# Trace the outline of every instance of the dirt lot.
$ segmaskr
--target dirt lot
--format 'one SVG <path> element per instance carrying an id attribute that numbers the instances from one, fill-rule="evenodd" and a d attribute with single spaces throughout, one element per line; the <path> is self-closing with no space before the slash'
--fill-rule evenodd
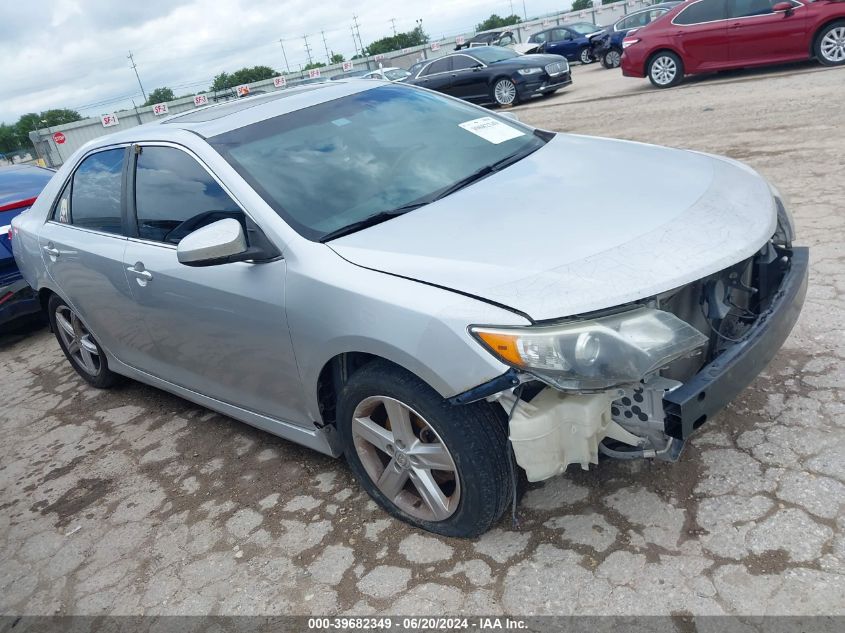
<path id="1" fill-rule="evenodd" d="M 93 391 L 76 378 L 47 330 L 0 338 L 0 383 L 3 387 L 0 457 L 0 614 L 252 613 L 271 614 L 397 613 L 633 614 L 845 614 L 845 265 L 843 195 L 845 187 L 845 72 L 807 65 L 768 72 L 740 73 L 699 80 L 667 92 L 652 92 L 646 83 L 595 67 L 577 68 L 572 90 L 515 110 L 527 122 L 557 130 L 619 137 L 725 154 L 746 161 L 773 180 L 791 201 L 801 243 L 812 246 L 811 286 L 800 324 L 766 373 L 692 441 L 680 464 L 606 462 L 589 472 L 576 471 L 531 489 L 523 501 L 519 530 L 508 519 L 476 542 L 434 538 L 388 518 L 359 490 L 342 462 L 330 460 L 154 389 L 132 383 L 110 392 Z M 610 188 L 622 164 L 600 166 Z M 649 185 L 660 188 L 661 174 L 655 173 Z"/>

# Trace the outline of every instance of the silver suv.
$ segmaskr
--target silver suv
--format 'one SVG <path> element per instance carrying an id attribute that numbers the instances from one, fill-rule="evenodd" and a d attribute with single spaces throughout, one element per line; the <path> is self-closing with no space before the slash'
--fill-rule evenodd
<path id="1" fill-rule="evenodd" d="M 519 478 L 538 481 L 562 473 L 571 463 L 586 468 L 603 456 L 677 460 L 687 437 L 745 387 L 775 354 L 797 319 L 807 284 L 807 249 L 792 248 L 792 222 L 776 191 L 754 171 L 731 160 L 641 144 L 547 132 L 425 89 L 382 82 L 338 81 L 204 108 L 96 140 L 71 156 L 28 212 L 12 221 L 12 243 L 21 271 L 40 296 L 60 345 L 75 370 L 95 387 L 107 388 L 121 375 L 139 380 L 326 454 L 345 457 L 360 483 L 387 512 L 424 529 L 452 536 L 476 536 L 489 528 L 513 501 Z M 612 177 L 601 167 L 609 163 L 621 166 Z"/>

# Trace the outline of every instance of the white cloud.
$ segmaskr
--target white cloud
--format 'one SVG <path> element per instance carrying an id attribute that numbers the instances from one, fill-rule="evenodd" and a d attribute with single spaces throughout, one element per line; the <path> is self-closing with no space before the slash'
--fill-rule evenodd
<path id="1" fill-rule="evenodd" d="M 357 14 L 364 45 L 391 33 L 390 18 L 395 18 L 398 31 L 413 29 L 416 18 L 422 18 L 425 30 L 433 37 L 472 31 L 473 26 L 493 12 L 503 15 L 510 13 L 510 0 L 438 0 L 409 4 L 359 0 L 329 4 L 305 0 L 146 0 L 121 3 L 110 0 L 2 0 L 0 11 L 0 121 L 12 123 L 23 113 L 61 107 L 77 108 L 85 115 L 95 115 L 131 106 L 131 100 L 144 101 L 126 55 L 132 49 L 145 90 L 168 85 L 178 94 L 204 90 L 217 73 L 260 64 L 282 69 L 284 64 L 278 39 L 283 37 L 291 71 L 308 62 L 302 36 L 307 33 L 313 59 L 325 62 L 326 53 L 321 31 L 331 52 L 340 52 L 348 58 L 355 53 L 350 29 L 353 14 Z M 552 0 L 525 0 L 530 14 L 538 15 L 559 9 L 561 4 Z M 522 13 L 522 0 L 513 1 L 514 11 Z"/>

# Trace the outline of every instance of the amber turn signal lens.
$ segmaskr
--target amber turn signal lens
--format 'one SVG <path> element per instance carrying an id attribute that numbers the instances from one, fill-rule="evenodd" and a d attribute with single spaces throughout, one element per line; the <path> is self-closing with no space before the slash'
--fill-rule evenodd
<path id="1" fill-rule="evenodd" d="M 493 352 L 507 362 L 514 365 L 520 366 L 524 364 L 517 347 L 517 336 L 500 333 L 477 331 L 476 334 Z"/>

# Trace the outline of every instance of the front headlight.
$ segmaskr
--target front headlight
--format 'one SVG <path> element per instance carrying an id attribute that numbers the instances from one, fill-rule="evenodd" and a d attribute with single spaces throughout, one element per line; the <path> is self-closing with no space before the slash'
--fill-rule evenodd
<path id="1" fill-rule="evenodd" d="M 689 355 L 708 341 L 708 337 L 670 313 L 650 308 L 639 308 L 595 319 L 548 326 L 534 326 L 518 328 L 493 328 L 472 325 L 469 332 L 504 363 L 530 373 L 561 390 L 593 391 L 637 382 L 650 373 L 679 358 Z"/>
<path id="2" fill-rule="evenodd" d="M 519 69 L 516 71 L 520 74 L 525 76 L 530 75 L 538 74 L 544 71 L 542 68 L 526 68 L 524 69 Z"/>

